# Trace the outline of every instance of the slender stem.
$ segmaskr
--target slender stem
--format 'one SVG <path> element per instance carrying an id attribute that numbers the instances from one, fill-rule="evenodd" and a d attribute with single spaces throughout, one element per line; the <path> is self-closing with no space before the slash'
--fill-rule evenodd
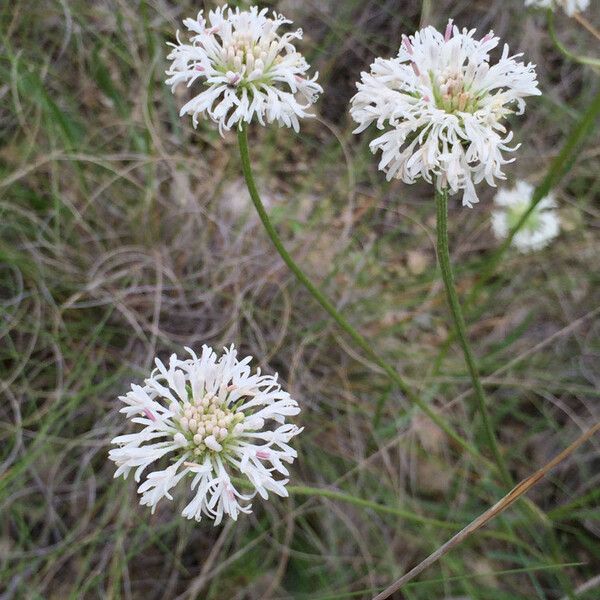
<path id="1" fill-rule="evenodd" d="M 442 520 L 421 515 L 410 510 L 384 504 L 352 495 L 335 489 L 302 485 L 287 485 L 286 490 L 290 496 L 308 497 L 307 501 L 300 505 L 300 509 L 304 507 L 306 502 L 317 497 L 342 502 L 383 514 L 393 515 L 420 525 L 428 525 L 448 530 L 455 530 L 462 525 L 454 521 Z M 494 530 L 482 533 L 485 537 L 511 543 L 530 552 L 533 550 L 528 543 L 506 533 Z M 237 485 L 252 492 L 254 488 L 247 478 L 231 477 L 232 481 Z"/>
<path id="2" fill-rule="evenodd" d="M 466 325 L 455 286 L 450 259 L 448 237 L 448 194 L 447 190 L 440 191 L 436 190 L 437 228 L 437 253 L 448 302 L 458 337 L 465 359 L 473 385 L 478 409 L 481 415 L 488 444 L 505 483 L 512 486 L 512 480 L 499 448 L 486 404 L 485 395 L 476 363 L 468 338 Z"/>
<path id="3" fill-rule="evenodd" d="M 441 520 L 422 516 L 408 510 L 382 504 L 351 495 L 346 493 L 326 488 L 322 488 L 307 486 L 296 486 L 288 485 L 286 489 L 290 495 L 297 496 L 318 497 L 322 497 L 355 505 L 362 508 L 371 509 L 377 512 L 395 515 L 407 520 L 413 522 L 423 525 L 430 525 L 444 529 L 454 529 L 456 524 Z"/>
<path id="4" fill-rule="evenodd" d="M 577 55 L 568 50 L 558 38 L 554 25 L 554 12 L 550 9 L 547 14 L 548 28 L 551 38 L 557 50 L 570 60 L 585 65 L 589 65 L 600 69 L 600 59 Z"/>
<path id="5" fill-rule="evenodd" d="M 409 522 L 436 527 L 448 530 L 455 530 L 461 525 L 455 522 L 423 516 L 405 509 L 364 499 L 350 494 L 329 488 L 315 487 L 303 485 L 287 485 L 286 490 L 292 496 L 302 496 L 310 498 L 319 497 L 351 504 L 361 508 L 372 510 L 379 513 L 394 515 L 404 519 Z M 486 537 L 512 543 L 531 552 L 531 547 L 525 542 L 509 534 L 498 531 L 489 531 L 482 534 Z M 249 482 L 233 478 L 239 485 L 247 487 Z"/>
<path id="6" fill-rule="evenodd" d="M 412 391 L 406 382 L 388 362 L 377 354 L 370 344 L 346 319 L 323 293 L 308 277 L 296 263 L 285 248 L 277 232 L 273 226 L 262 202 L 253 175 L 250 159 L 246 124 L 238 129 L 238 139 L 243 173 L 245 178 L 249 193 L 263 225 L 270 239 L 284 262 L 290 270 L 314 298 L 339 326 L 372 361 L 382 369 L 407 398 L 410 402 L 416 405 L 439 427 L 453 440 L 472 455 L 493 468 L 495 466 L 485 459 L 474 446 L 453 430 L 450 424 Z"/>

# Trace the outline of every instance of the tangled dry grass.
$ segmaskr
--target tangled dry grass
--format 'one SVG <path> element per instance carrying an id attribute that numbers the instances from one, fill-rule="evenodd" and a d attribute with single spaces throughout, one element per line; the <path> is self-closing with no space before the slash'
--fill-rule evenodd
<path id="1" fill-rule="evenodd" d="M 0 440 L 0 598 L 368 598 L 501 496 L 503 489 L 414 409 L 334 326 L 290 276 L 262 232 L 242 183 L 234 137 L 223 140 L 206 122 L 195 131 L 177 118 L 177 102 L 163 84 L 166 42 L 183 17 L 198 11 L 197 2 L 164 0 L 47 1 L 15 0 L 0 7 L 1 56 L 0 65 Z M 493 30 L 537 64 L 543 93 L 519 124 L 520 151 L 509 175 L 539 181 L 570 128 L 598 88 L 598 72 L 569 63 L 552 47 L 542 18 L 523 11 L 521 0 L 487 2 L 386 0 L 306 2 L 283 0 L 271 4 L 305 28 L 304 50 L 321 75 L 325 91 L 317 119 L 304 125 L 301 136 L 275 129 L 252 132 L 252 146 L 260 185 L 274 220 L 294 255 L 356 326 L 391 360 L 420 394 L 478 446 L 468 407 L 469 384 L 461 355 L 451 343 L 442 287 L 436 274 L 430 189 L 383 182 L 364 140 L 353 139 L 346 108 L 359 72 L 377 55 L 391 56 L 401 35 L 425 22 L 441 25 L 451 14 L 459 24 Z M 108 441 L 124 429 L 116 397 L 134 380 L 143 378 L 154 357 L 205 343 L 218 347 L 235 342 L 265 370 L 278 372 L 304 409 L 293 482 L 336 490 L 391 507 L 390 515 L 326 499 L 297 496 L 257 505 L 252 516 L 216 529 L 178 519 L 183 498 L 160 506 L 154 516 L 138 504 L 133 484 L 115 480 L 106 458 Z M 592 134 L 557 191 L 565 230 L 556 244 L 536 255 L 510 255 L 467 312 L 503 450 L 515 478 L 525 477 L 598 419 L 600 336 L 598 134 Z M 600 583 L 599 443 L 597 439 L 567 461 L 529 495 L 540 515 L 512 511 L 403 592 L 407 599 L 596 598 Z M 451 232 L 461 294 L 469 291 L 495 242 L 489 230 L 490 189 L 475 210 L 453 207 Z M 580 54 L 592 54 L 599 48 L 567 19 L 558 19 L 560 39 Z"/>

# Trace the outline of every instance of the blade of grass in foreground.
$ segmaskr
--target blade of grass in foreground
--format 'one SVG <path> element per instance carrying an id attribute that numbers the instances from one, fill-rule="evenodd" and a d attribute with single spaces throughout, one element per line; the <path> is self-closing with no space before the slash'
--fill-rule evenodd
<path id="1" fill-rule="evenodd" d="M 522 481 L 500 500 L 459 532 L 425 559 L 379 594 L 375 596 L 372 600 L 385 600 L 450 551 L 512 505 L 517 500 L 527 492 L 553 469 L 593 436 L 600 430 L 600 422 L 585 432 L 564 450 L 545 465 L 529 477 Z"/>
<path id="2" fill-rule="evenodd" d="M 405 585 L 408 587 L 417 587 L 442 583 L 444 584 L 455 581 L 511 575 L 548 571 L 550 570 L 577 567 L 586 564 L 581 562 L 570 562 L 568 563 L 563 563 L 544 565 L 535 565 L 530 567 L 526 567 L 496 571 L 492 571 L 479 573 L 471 573 L 464 575 L 454 576 L 425 580 L 418 582 L 411 582 Z M 364 597 L 373 591 L 370 589 L 349 592 L 343 592 L 330 595 L 318 596 L 310 596 L 311 600 L 341 600 L 354 597 Z"/>

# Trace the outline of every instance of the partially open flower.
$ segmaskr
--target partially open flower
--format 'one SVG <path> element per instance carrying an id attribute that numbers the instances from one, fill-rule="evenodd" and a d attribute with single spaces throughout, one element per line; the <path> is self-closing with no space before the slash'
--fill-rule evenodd
<path id="1" fill-rule="evenodd" d="M 539 94 L 534 66 L 516 60 L 520 55 L 510 56 L 508 46 L 504 47 L 498 62 L 492 64 L 489 53 L 499 45 L 499 39 L 490 32 L 480 40 L 474 39 L 475 30 L 459 30 L 450 20 L 444 34 L 430 26 L 404 38 L 397 57 L 390 59 L 376 58 L 369 73 L 363 72 L 349 113 L 358 124 L 355 133 L 361 132 L 374 123 L 385 132 L 370 143 L 371 151 L 382 151 L 379 168 L 386 172 L 388 180 L 395 177 L 411 184 L 420 178 L 452 192 L 463 191 L 463 205 L 470 206 L 478 201 L 474 185 L 485 179 L 488 184 L 495 185 L 495 178 L 503 179 L 502 166 L 511 161 L 504 158 L 503 152 L 516 150 L 508 145 L 513 136 L 505 126 L 505 118 L 512 113 L 522 114 L 525 107 L 524 97 Z"/>
<path id="2" fill-rule="evenodd" d="M 589 0 L 525 0 L 525 6 L 532 6 L 542 8 L 548 8 L 554 10 L 559 7 L 561 7 L 567 15 L 572 16 L 576 13 L 581 12 L 587 9 L 589 5 Z"/>
<path id="3" fill-rule="evenodd" d="M 164 497 L 171 499 L 170 491 L 184 477 L 191 477 L 191 488 L 196 494 L 183 511 L 183 516 L 200 520 L 203 514 L 219 523 L 226 514 L 237 520 L 238 512 L 251 512 L 250 500 L 257 493 L 267 499 L 269 491 L 281 496 L 287 496 L 288 470 L 283 463 L 292 463 L 297 454 L 288 441 L 302 430 L 286 421 L 286 417 L 300 413 L 299 405 L 278 385 L 276 377 L 250 372 L 251 356 L 239 361 L 233 345 L 218 357 L 211 348 L 204 346 L 200 357 L 187 348 L 191 358 L 181 360 L 171 355 L 168 368 L 157 358 L 154 370 L 143 386 L 133 385 L 130 392 L 120 398 L 126 405 L 120 410 L 133 422 L 143 427 L 137 432 L 116 437 L 111 442 L 118 447 L 109 451 L 109 458 L 119 466 L 114 476 L 125 475 L 135 468 L 134 479 L 139 482 L 144 469 L 168 455 L 172 463 L 163 469 L 150 472 L 138 488 L 141 498 L 140 503 L 151 507 L 153 513 L 158 502 Z M 235 479 L 247 481 L 246 491 L 238 489 Z"/>
<path id="4" fill-rule="evenodd" d="M 303 56 L 296 51 L 292 41 L 303 37 L 300 30 L 279 34 L 280 27 L 292 22 L 275 13 L 268 17 L 266 8 L 259 11 L 258 7 L 252 7 L 247 11 L 233 10 L 226 5 L 208 13 L 208 24 L 201 10 L 196 19 L 185 19 L 184 24 L 192 34 L 189 44 L 182 42 L 177 31 L 177 41 L 167 58 L 172 61 L 166 82 L 174 90 L 179 83 L 185 82 L 189 88 L 198 82 L 202 87 L 201 91 L 181 108 L 180 115 L 190 114 L 195 128 L 200 115 L 205 115 L 219 124 L 220 134 L 243 122 L 250 123 L 254 118 L 262 125 L 273 122 L 299 130 L 299 119 L 311 116 L 307 111 L 323 90 L 316 82 L 317 74 L 310 78 L 306 76 L 309 66 Z"/>
<path id="5" fill-rule="evenodd" d="M 551 193 L 538 203 L 512 241 L 512 245 L 524 253 L 541 249 L 546 246 L 560 233 L 560 222 L 556 209 L 556 201 Z M 505 239 L 518 223 L 529 208 L 534 190 L 533 186 L 523 181 L 518 181 L 514 189 L 500 189 L 493 200 L 497 208 L 492 212 L 492 228 L 497 238 Z"/>

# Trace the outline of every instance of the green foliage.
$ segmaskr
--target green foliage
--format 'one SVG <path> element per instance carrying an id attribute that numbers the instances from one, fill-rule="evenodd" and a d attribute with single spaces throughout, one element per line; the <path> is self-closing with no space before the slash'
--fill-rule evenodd
<path id="1" fill-rule="evenodd" d="M 234 136 L 222 139 L 208 122 L 194 130 L 177 116 L 183 97 L 173 96 L 162 82 L 168 41 L 183 17 L 195 14 L 201 3 L 106 0 L 101 2 L 17 0 L 0 4 L 0 591 L 10 598 L 264 598 L 333 599 L 368 598 L 436 548 L 506 492 L 498 480 L 442 435 L 332 324 L 271 250 L 244 190 Z M 434 204 L 430 188 L 385 181 L 368 149 L 368 135 L 355 139 L 345 109 L 359 73 L 378 55 L 393 56 L 402 33 L 413 31 L 422 20 L 441 26 L 450 15 L 466 26 L 490 27 L 537 64 L 544 97 L 531 102 L 515 129 L 522 144 L 509 176 L 539 182 L 562 141 L 599 86 L 596 73 L 553 52 L 542 21 L 523 13 L 521 0 L 485 3 L 329 0 L 321 3 L 270 2 L 304 28 L 306 57 L 319 70 L 326 93 L 317 106 L 321 119 L 303 123 L 301 135 L 275 128 L 250 131 L 259 186 L 288 249 L 342 311 L 435 410 L 481 450 L 480 423 L 469 419 L 470 385 L 459 348 L 453 344 L 433 246 Z M 181 519 L 182 496 L 160 505 L 154 515 L 138 504 L 133 480 L 115 480 L 107 456 L 109 439 L 125 430 L 117 397 L 147 373 L 153 357 L 208 343 L 216 347 L 234 342 L 253 355 L 264 370 L 278 371 L 303 408 L 290 499 L 256 500 L 254 514 L 218 528 Z M 598 418 L 598 167 L 596 133 L 576 157 L 574 167 L 556 191 L 566 225 L 557 243 L 533 256 L 509 253 L 465 313 L 501 450 L 515 480 L 527 476 Z M 405 588 L 406 599 L 596 598 L 598 587 L 584 591 L 600 566 L 597 459 L 590 444 L 529 494 L 537 512 L 514 508 Z M 496 245 L 487 224 L 493 190 L 482 191 L 482 203 L 472 212 L 451 204 L 449 227 L 459 295 L 468 298 Z M 558 33 L 578 54 L 593 55 L 593 43 L 572 20 L 557 18 Z M 302 486 L 324 487 L 329 495 L 307 497 Z"/>

